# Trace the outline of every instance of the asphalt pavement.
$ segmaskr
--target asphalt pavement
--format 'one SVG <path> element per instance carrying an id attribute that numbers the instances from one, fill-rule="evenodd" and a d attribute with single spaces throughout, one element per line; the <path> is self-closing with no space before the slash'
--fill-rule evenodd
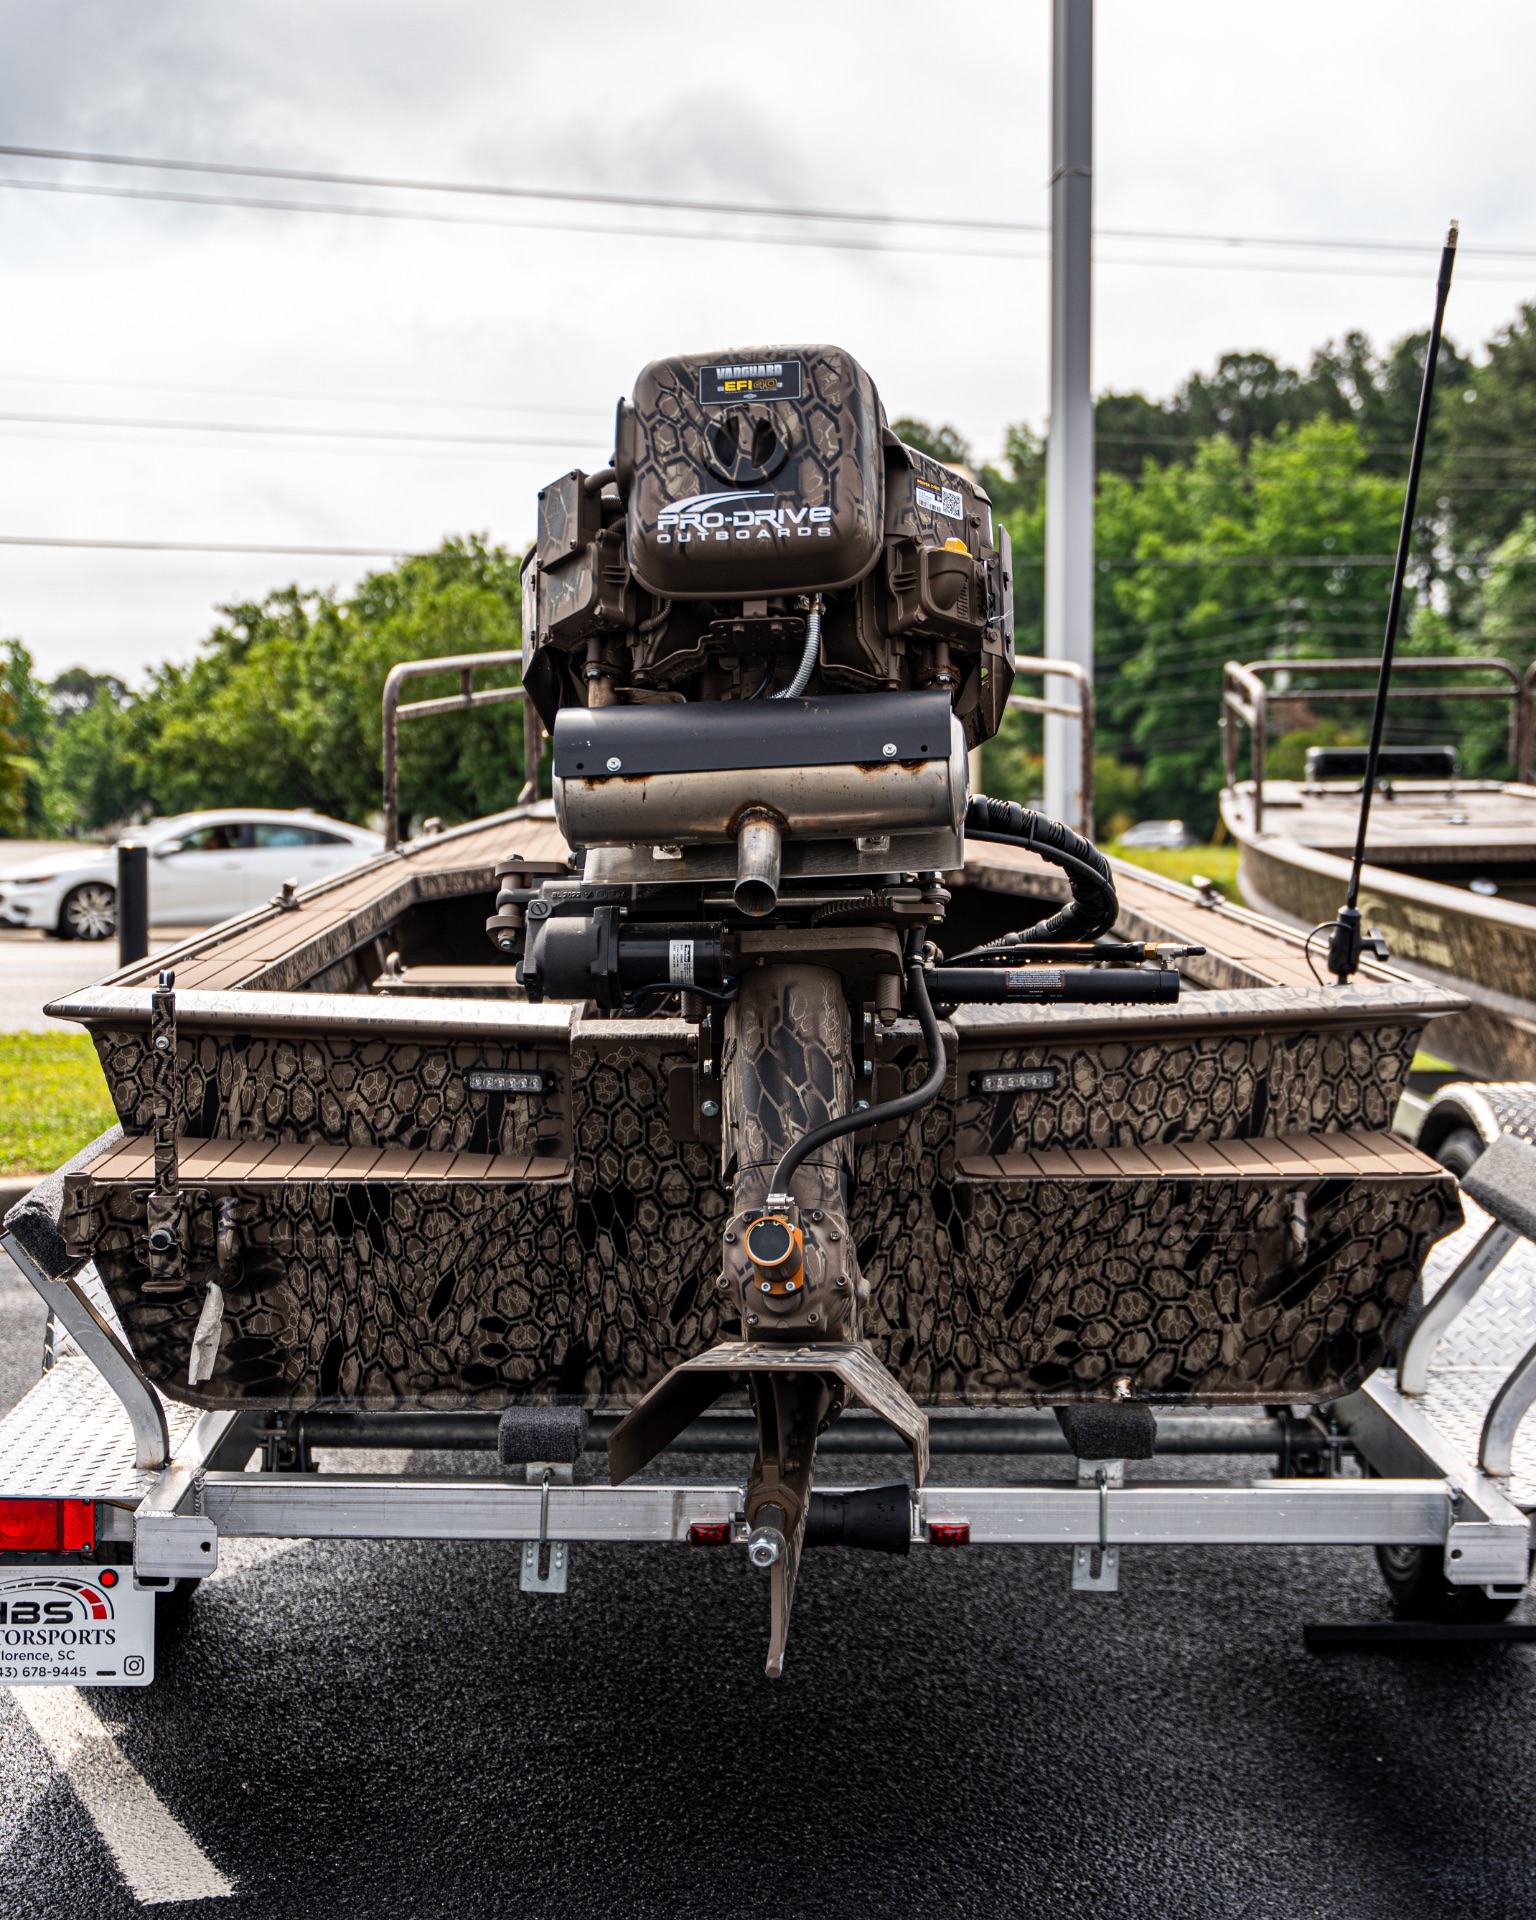
<path id="1" fill-rule="evenodd" d="M 1083 1916 L 1085 1920 L 1513 1920 L 1536 1909 L 1536 1648 L 1308 1656 L 1302 1622 L 1379 1618 L 1384 1602 L 1371 1555 L 1357 1550 L 1127 1549 L 1119 1596 L 1072 1594 L 1066 1552 L 990 1548 L 898 1558 L 811 1554 L 802 1573 L 785 1678 L 765 1680 L 766 1586 L 738 1551 L 677 1548 L 577 1548 L 567 1597 L 521 1594 L 516 1548 L 495 1544 L 233 1542 L 178 1626 L 163 1632 L 156 1680 L 148 1690 L 89 1690 L 50 1705 L 115 1744 L 113 1768 L 84 1800 L 16 1699 L 0 1694 L 0 1911 L 7 1920 L 104 1920 L 141 1911 L 91 1815 L 136 1779 L 229 1893 L 159 1909 L 244 1920 L 380 1915 L 385 1920 L 473 1920 L 519 1916 L 887 1920 L 891 1915 Z M 13 1270 L 0 1275 L 0 1390 L 14 1395 L 36 1371 L 42 1319 Z M 833 1462 L 839 1482 L 890 1478 L 890 1460 Z M 1170 1463 L 1159 1474 L 1252 1471 L 1255 1463 Z M 694 1460 L 688 1469 L 715 1478 L 739 1462 Z M 945 1460 L 943 1478 L 974 1476 L 980 1463 Z M 492 1460 L 459 1455 L 455 1471 L 494 1472 Z M 1014 1461 L 1009 1477 L 1041 1473 L 1041 1462 Z"/>
<path id="2" fill-rule="evenodd" d="M 49 1001 L 93 983 L 118 970 L 118 951 L 115 941 L 62 941 L 32 929 L 0 928 L 0 1033 L 54 1030 L 80 1033 L 78 1025 L 45 1018 L 42 1009 Z M 151 956 L 162 953 L 190 937 L 197 929 L 157 928 L 152 931 Z"/>

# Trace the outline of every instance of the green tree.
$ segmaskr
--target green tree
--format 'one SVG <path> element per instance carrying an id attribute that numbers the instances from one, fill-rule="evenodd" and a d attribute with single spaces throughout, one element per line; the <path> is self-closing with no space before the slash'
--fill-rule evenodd
<path id="1" fill-rule="evenodd" d="M 37 680 L 30 652 L 14 638 L 0 645 L 0 698 L 6 717 L 3 723 L 7 744 L 0 748 L 4 761 L 3 783 L 13 798 L 0 809 L 0 820 L 11 823 L 0 826 L 0 832 L 40 837 L 51 831 L 45 788 L 45 764 L 53 728 L 53 717 L 45 689 Z"/>
<path id="2" fill-rule="evenodd" d="M 1143 765 L 1142 798 L 1148 813 L 1185 816 L 1199 831 L 1211 831 L 1221 779 L 1219 720 L 1222 664 L 1228 658 L 1295 658 L 1297 691 L 1305 689 L 1304 659 L 1366 651 L 1378 637 L 1388 569 L 1355 559 L 1392 552 L 1401 496 L 1395 481 L 1369 473 L 1359 434 L 1352 422 L 1317 419 L 1244 450 L 1226 435 L 1204 441 L 1188 462 L 1146 468 L 1139 486 L 1115 474 L 1100 482 L 1097 549 L 1110 605 L 1101 599 L 1098 624 L 1100 746 Z M 1315 565 L 1315 556 L 1335 554 L 1337 564 Z"/>
<path id="3" fill-rule="evenodd" d="M 935 427 L 917 418 L 904 415 L 891 423 L 892 429 L 905 444 L 945 464 L 971 467 L 973 455 L 970 443 L 952 426 L 946 424 Z"/>
<path id="4" fill-rule="evenodd" d="M 111 684 L 98 685 L 89 705 L 81 707 L 81 676 L 68 676 L 59 704 L 72 703 L 55 725 L 50 787 L 57 816 L 80 827 L 99 828 L 142 808 L 165 814 L 197 807 L 239 805 L 302 806 L 361 822 L 377 814 L 380 802 L 381 700 L 387 671 L 401 659 L 514 649 L 520 644 L 517 560 L 481 539 L 471 537 L 366 578 L 349 599 L 289 586 L 257 602 L 230 605 L 192 663 L 157 668 L 143 692 L 122 702 Z M 401 731 L 401 801 L 407 817 L 436 813 L 449 822 L 510 805 L 522 784 L 521 727 L 515 705 L 411 721 Z M 411 684 L 410 699 L 458 691 L 457 675 Z M 481 678 L 516 683 L 515 670 Z"/>
<path id="5" fill-rule="evenodd" d="M 1536 473 L 1536 300 L 1521 306 L 1512 322 L 1489 341 L 1486 361 L 1472 367 L 1466 386 L 1443 410 L 1443 444 L 1432 478 L 1444 497 L 1452 517 L 1455 547 L 1463 553 L 1489 551 L 1514 532 L 1530 505 Z"/>

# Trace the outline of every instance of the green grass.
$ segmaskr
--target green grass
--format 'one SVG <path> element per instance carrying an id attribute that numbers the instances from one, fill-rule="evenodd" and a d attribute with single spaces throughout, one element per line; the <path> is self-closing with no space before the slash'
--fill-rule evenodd
<path id="1" fill-rule="evenodd" d="M 1235 844 L 1219 846 L 1203 845 L 1177 850 L 1126 849 L 1112 840 L 1103 849 L 1107 853 L 1166 877 L 1188 884 L 1197 874 L 1208 878 L 1227 899 L 1242 904 L 1237 882 L 1239 850 Z"/>
<path id="2" fill-rule="evenodd" d="M 73 1155 L 117 1120 L 92 1042 L 84 1035 L 48 1032 L 0 1035 L 0 1177 L 48 1172 Z"/>

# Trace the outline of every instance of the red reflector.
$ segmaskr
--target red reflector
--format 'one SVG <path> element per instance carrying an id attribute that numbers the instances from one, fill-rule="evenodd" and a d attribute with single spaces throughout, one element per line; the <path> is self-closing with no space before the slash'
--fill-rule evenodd
<path id="1" fill-rule="evenodd" d="M 95 1543 L 93 1501 L 71 1499 L 26 1499 L 0 1498 L 0 1552 L 62 1552 L 91 1551 Z"/>
<path id="2" fill-rule="evenodd" d="M 692 1545 L 713 1545 L 730 1544 L 731 1530 L 729 1520 L 690 1523 L 686 1540 Z"/>
<path id="3" fill-rule="evenodd" d="M 928 1524 L 928 1539 L 930 1545 L 940 1547 L 954 1547 L 968 1545 L 970 1541 L 970 1523 L 966 1520 L 931 1520 Z"/>

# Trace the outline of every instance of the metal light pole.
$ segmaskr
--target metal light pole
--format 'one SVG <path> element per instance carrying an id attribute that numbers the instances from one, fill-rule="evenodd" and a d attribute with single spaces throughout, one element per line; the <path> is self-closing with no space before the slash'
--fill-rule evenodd
<path id="1" fill-rule="evenodd" d="M 1090 378 L 1091 294 L 1093 0 L 1053 0 L 1053 72 L 1051 206 L 1051 394 L 1046 466 L 1046 544 L 1044 626 L 1044 653 L 1093 671 L 1094 517 L 1094 428 Z M 1083 818 L 1078 721 L 1049 714 L 1044 722 L 1046 812 L 1091 835 L 1093 822 Z"/>

